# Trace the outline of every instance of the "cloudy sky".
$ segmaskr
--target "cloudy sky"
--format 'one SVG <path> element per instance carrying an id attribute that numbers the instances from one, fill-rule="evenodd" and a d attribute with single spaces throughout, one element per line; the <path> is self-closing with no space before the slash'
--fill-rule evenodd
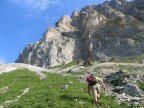
<path id="1" fill-rule="evenodd" d="M 71 15 L 73 10 L 79 10 L 86 5 L 97 4 L 104 2 L 106 0 L 0 0 L 0 41 L 1 39 L 0 46 L 0 63 L 14 63 L 17 58 L 19 54 L 24 48 L 24 47 L 30 43 L 35 42 L 42 38 L 43 33 L 44 33 L 49 26 L 54 26 L 56 21 L 64 15 Z"/>

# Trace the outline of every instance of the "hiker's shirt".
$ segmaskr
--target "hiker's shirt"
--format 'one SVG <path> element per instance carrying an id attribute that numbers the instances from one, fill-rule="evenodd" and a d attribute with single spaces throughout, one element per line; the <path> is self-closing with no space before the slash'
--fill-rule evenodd
<path id="1" fill-rule="evenodd" d="M 91 86 L 89 81 L 88 85 L 91 87 L 96 85 L 100 85 L 99 84 L 102 79 L 98 77 L 94 77 L 96 78 L 96 84 L 92 85 Z"/>
<path id="2" fill-rule="evenodd" d="M 97 81 L 98 84 L 101 80 L 101 78 L 97 77 L 95 77 Z"/>

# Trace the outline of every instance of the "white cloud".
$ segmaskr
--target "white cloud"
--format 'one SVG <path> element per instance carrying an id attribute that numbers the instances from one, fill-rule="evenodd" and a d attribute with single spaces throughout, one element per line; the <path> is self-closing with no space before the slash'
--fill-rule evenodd
<path id="1" fill-rule="evenodd" d="M 5 57 L 0 57 L 0 63 L 6 63 Z"/>
<path id="2" fill-rule="evenodd" d="M 8 2 L 13 8 L 11 9 L 16 9 L 18 10 L 14 10 L 12 11 L 19 15 L 21 15 L 23 20 L 32 19 L 30 18 L 36 17 L 42 15 L 45 11 L 49 10 L 47 9 L 53 6 L 57 6 L 55 5 L 59 6 L 61 4 L 60 0 L 8 0 Z"/>
<path id="3" fill-rule="evenodd" d="M 49 6 L 58 4 L 59 2 L 59 0 L 9 0 L 10 3 L 12 3 L 17 6 L 21 8 L 23 8 L 37 11 L 42 11 L 46 10 Z"/>

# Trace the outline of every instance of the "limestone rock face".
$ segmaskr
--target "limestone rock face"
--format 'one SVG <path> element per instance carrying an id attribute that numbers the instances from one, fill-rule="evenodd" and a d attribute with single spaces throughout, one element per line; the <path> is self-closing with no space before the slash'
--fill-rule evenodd
<path id="1" fill-rule="evenodd" d="M 97 60 L 110 60 L 111 58 L 128 57 L 144 56 L 144 0 L 133 0 L 128 2 L 127 0 L 110 0 L 112 1 L 107 1 L 102 4 L 96 5 L 87 6 L 81 9 L 81 11 L 74 11 L 70 17 L 66 15 L 59 19 L 56 23 L 56 27 L 49 27 L 44 34 L 42 38 L 38 42 L 32 43 L 26 46 L 16 61 L 17 62 L 30 64 L 44 67 L 48 67 L 65 64 L 70 62 L 76 59 L 78 60 L 80 59 L 84 60 L 89 58 L 94 61 Z"/>
<path id="2" fill-rule="evenodd" d="M 63 36 L 60 31 L 54 28 L 49 28 L 44 37 L 44 39 L 39 41 L 35 43 L 30 44 L 24 49 L 22 54 L 20 54 L 18 61 L 19 62 L 23 62 L 28 64 L 37 65 L 43 67 L 54 66 L 62 64 L 68 63 L 77 57 L 77 58 L 81 58 L 82 54 L 81 53 L 80 46 L 81 48 L 81 41 L 80 41 L 77 39 L 73 38 L 69 36 Z M 72 35 L 74 34 L 69 34 Z M 75 55 L 76 54 L 78 55 Z"/>

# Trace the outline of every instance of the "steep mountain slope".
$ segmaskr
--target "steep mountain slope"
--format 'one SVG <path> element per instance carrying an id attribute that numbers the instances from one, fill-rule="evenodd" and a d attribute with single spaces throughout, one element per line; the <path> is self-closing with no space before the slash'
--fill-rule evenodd
<path id="1" fill-rule="evenodd" d="M 92 66 L 85 67 L 77 65 L 74 65 L 67 68 L 63 68 L 59 67 L 54 69 L 47 69 L 29 65 L 25 64 L 0 64 L 0 71 L 0 85 L 0 108 L 15 108 L 19 107 L 21 108 L 25 107 L 32 108 L 30 107 L 37 108 L 59 108 L 63 107 L 72 108 L 86 108 L 84 107 L 92 108 L 96 108 L 92 101 L 93 97 L 89 96 L 87 92 L 87 87 L 86 78 L 90 74 L 94 74 L 103 79 L 106 86 L 106 91 L 104 92 L 101 88 L 101 93 L 102 93 L 101 97 L 99 101 L 101 103 L 99 107 L 104 108 L 110 107 L 111 108 L 139 108 L 144 107 L 144 64 L 134 63 L 116 63 L 109 62 L 105 63 L 95 64 Z"/>
<path id="2" fill-rule="evenodd" d="M 80 11 L 81 12 L 75 11 L 73 12 L 71 18 L 68 16 L 63 16 L 56 24 L 55 28 L 51 27 L 44 33 L 43 38 L 38 41 L 39 42 L 32 43 L 26 46 L 16 61 L 18 63 L 23 63 L 45 67 L 50 67 L 54 66 L 68 63 L 76 59 L 80 59 L 84 60 L 90 57 L 92 61 L 98 60 L 102 60 L 107 61 L 113 58 L 120 58 L 124 57 L 129 58 L 139 56 L 144 56 L 144 0 L 135 0 L 128 2 L 125 0 L 110 0 L 112 1 L 107 1 L 102 4 L 97 5 L 87 6 Z"/>
<path id="3" fill-rule="evenodd" d="M 26 108 L 83 108 L 87 107 L 91 108 L 95 108 L 95 107 L 92 103 L 92 97 L 91 97 L 85 92 L 86 88 L 85 84 L 81 84 L 75 77 L 71 76 L 65 76 L 58 74 L 49 74 L 51 73 L 46 74 L 46 78 L 42 80 L 39 79 L 35 73 L 27 70 L 22 69 L 24 70 L 18 70 L 10 72 L 11 73 L 0 74 L 0 81 L 4 83 L 0 83 L 0 108 Z M 102 96 L 101 101 L 102 102 L 106 103 L 101 105 L 101 107 L 109 106 L 109 107 L 113 108 L 117 107 L 122 108 L 112 100 L 111 99 L 110 97 Z M 67 86 L 67 88 L 64 87 Z"/>

